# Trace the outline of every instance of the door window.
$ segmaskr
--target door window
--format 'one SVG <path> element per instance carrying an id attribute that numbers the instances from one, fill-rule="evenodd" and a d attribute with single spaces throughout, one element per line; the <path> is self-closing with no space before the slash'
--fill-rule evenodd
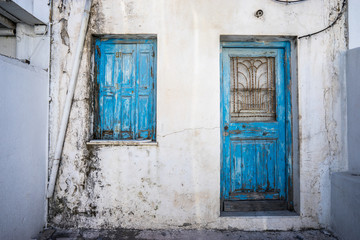
<path id="1" fill-rule="evenodd" d="M 231 122 L 248 121 L 274 121 L 276 117 L 275 79 L 275 57 L 230 57 L 231 79 Z"/>

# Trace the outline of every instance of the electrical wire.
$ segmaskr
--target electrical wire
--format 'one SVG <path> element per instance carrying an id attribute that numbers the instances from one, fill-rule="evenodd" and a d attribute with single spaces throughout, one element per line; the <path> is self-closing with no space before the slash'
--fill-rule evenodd
<path id="1" fill-rule="evenodd" d="M 48 33 L 49 25 L 51 24 L 47 25 L 46 24 L 46 28 L 40 39 L 30 55 L 27 60 L 30 62 L 31 59 L 36 52 L 37 52 L 38 48 L 44 39 L 45 35 Z"/>
<path id="2" fill-rule="evenodd" d="M 332 27 L 340 20 L 344 13 L 346 8 L 347 2 L 348 1 L 344 0 L 343 1 L 342 7 L 335 20 L 329 25 L 327 27 L 315 32 L 305 35 L 298 37 L 298 39 L 310 37 L 314 35 L 318 34 L 327 30 Z M 279 0 L 275 0 L 277 1 Z"/>

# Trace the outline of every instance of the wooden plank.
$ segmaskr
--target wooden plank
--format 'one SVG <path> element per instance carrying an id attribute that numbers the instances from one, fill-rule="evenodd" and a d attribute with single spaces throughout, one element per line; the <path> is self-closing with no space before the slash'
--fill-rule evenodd
<path id="1" fill-rule="evenodd" d="M 238 211 L 240 212 L 259 211 L 274 211 L 285 210 L 287 209 L 287 205 L 286 201 L 278 200 L 259 200 L 255 201 L 224 201 L 224 211 L 229 212 L 234 212 Z"/>
<path id="2" fill-rule="evenodd" d="M 265 200 L 267 199 L 272 200 L 270 199 L 278 200 L 279 198 L 279 193 L 277 192 L 271 192 L 267 191 L 269 192 L 230 192 L 229 197 L 231 198 L 228 200 Z"/>
<path id="3" fill-rule="evenodd" d="M 293 151 L 292 140 L 293 136 L 292 121 L 292 90 L 291 71 L 291 46 L 290 42 L 286 42 L 285 51 L 285 57 L 284 61 L 285 65 L 286 97 L 286 123 L 285 121 L 286 129 L 286 170 L 287 186 L 286 184 L 287 190 L 287 199 L 289 206 L 289 208 L 293 209 L 293 173 L 292 175 L 293 169 Z M 296 97 L 296 90 L 294 93 Z"/>

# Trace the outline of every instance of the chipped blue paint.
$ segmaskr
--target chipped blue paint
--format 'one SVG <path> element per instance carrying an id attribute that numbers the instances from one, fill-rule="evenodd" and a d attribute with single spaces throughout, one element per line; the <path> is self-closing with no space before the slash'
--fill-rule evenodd
<path id="1" fill-rule="evenodd" d="M 221 45 L 220 65 L 221 69 L 221 133 L 222 139 L 221 150 L 222 154 L 221 163 L 221 200 L 242 200 L 273 199 L 290 200 L 289 205 L 292 205 L 290 194 L 292 187 L 292 149 L 291 110 L 291 90 L 290 71 L 290 42 L 223 42 Z M 276 121 L 270 122 L 230 122 L 230 56 L 248 57 L 256 57 L 260 56 L 269 57 L 275 57 L 276 85 Z"/>
<path id="2" fill-rule="evenodd" d="M 95 57 L 97 76 L 98 95 L 96 104 L 98 115 L 95 119 L 95 134 L 97 139 L 124 140 L 145 140 L 143 139 L 155 140 L 155 116 L 156 110 L 155 101 L 156 97 L 155 93 L 156 85 L 156 41 L 152 39 L 141 40 L 127 39 L 96 39 L 95 44 Z"/>

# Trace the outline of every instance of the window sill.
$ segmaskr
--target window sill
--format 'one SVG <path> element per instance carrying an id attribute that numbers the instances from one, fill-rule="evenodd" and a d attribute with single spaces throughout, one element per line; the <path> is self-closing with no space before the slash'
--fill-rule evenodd
<path id="1" fill-rule="evenodd" d="M 91 146 L 93 145 L 100 146 L 98 145 L 111 146 L 158 146 L 158 143 L 150 140 L 138 140 L 140 141 L 132 140 L 91 140 L 91 141 L 86 143 L 86 144 Z"/>

